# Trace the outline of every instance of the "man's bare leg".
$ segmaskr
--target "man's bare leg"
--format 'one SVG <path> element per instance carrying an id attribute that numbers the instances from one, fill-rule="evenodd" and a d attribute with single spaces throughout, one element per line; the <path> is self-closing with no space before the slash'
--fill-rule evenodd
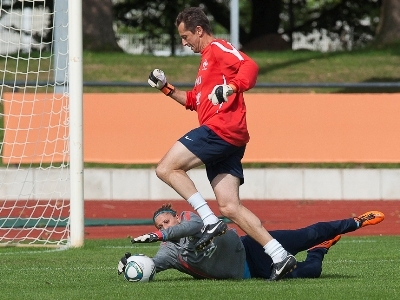
<path id="1" fill-rule="evenodd" d="M 187 171 L 203 164 L 202 161 L 191 152 L 180 142 L 176 142 L 173 146 L 161 160 L 156 169 L 156 174 L 159 178 L 170 186 L 182 197 L 189 202 L 189 203 L 202 219 L 205 225 L 217 223 L 219 220 L 212 211 L 205 200 L 197 190 L 193 182 L 187 174 Z"/>
<path id="2" fill-rule="evenodd" d="M 252 212 L 242 205 L 239 196 L 239 187 L 240 183 L 239 178 L 233 176 L 229 174 L 219 174 L 212 182 L 212 186 L 217 199 L 220 211 L 223 215 L 231 220 L 236 224 L 251 237 L 263 246 L 265 253 L 271 257 L 274 263 L 271 280 L 279 280 L 287 273 L 291 271 L 296 266 L 296 261 L 294 257 L 287 252 L 277 240 L 272 238 L 268 231 L 263 227 L 259 218 Z"/>

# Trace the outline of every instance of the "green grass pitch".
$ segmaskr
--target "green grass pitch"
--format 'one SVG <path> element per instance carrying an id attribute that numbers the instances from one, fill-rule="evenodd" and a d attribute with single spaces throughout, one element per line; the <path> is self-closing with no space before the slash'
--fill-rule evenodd
<path id="1" fill-rule="evenodd" d="M 256 299 L 400 299 L 400 236 L 379 236 L 359 237 L 343 236 L 339 243 L 331 248 L 324 260 L 322 277 L 315 279 L 295 279 L 270 282 L 258 279 L 244 280 L 195 280 L 188 276 L 174 270 L 170 270 L 157 274 L 155 280 L 149 283 L 132 283 L 125 281 L 122 275 L 118 277 L 116 267 L 121 256 L 127 251 L 134 253 L 143 253 L 150 256 L 154 255 L 158 248 L 158 243 L 153 244 L 131 245 L 129 240 L 86 240 L 84 247 L 78 249 L 62 250 L 40 248 L 0 247 L 0 290 L 1 299 L 161 299 Z M 303 260 L 305 256 L 305 252 L 296 255 L 298 260 Z"/>

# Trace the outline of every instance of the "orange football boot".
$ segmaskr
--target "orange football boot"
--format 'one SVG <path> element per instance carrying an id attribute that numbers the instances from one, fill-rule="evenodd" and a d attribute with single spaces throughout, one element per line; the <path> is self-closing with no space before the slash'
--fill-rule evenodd
<path id="1" fill-rule="evenodd" d="M 314 250 L 318 248 L 323 248 L 327 251 L 341 239 L 341 235 L 337 235 L 337 236 L 330 240 L 325 241 L 313 247 L 308 249 L 308 251 Z"/>
<path id="2" fill-rule="evenodd" d="M 355 221 L 359 223 L 359 228 L 361 228 L 370 225 L 375 225 L 383 221 L 384 219 L 384 215 L 382 212 L 378 211 L 369 211 L 359 216 L 354 218 Z"/>

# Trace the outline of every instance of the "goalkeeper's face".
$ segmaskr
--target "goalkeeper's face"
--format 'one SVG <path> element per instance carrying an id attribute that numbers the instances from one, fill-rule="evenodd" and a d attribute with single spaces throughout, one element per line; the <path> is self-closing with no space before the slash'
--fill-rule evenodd
<path id="1" fill-rule="evenodd" d="M 196 53 L 200 53 L 202 49 L 202 38 L 204 35 L 203 29 L 199 26 L 197 26 L 194 32 L 194 33 L 186 29 L 184 24 L 183 22 L 179 24 L 178 29 L 179 34 L 181 38 L 182 44 L 184 46 L 190 47 L 193 52 Z"/>
<path id="2" fill-rule="evenodd" d="M 180 222 L 180 220 L 178 216 L 174 216 L 170 213 L 162 213 L 155 218 L 154 223 L 157 229 L 161 230 L 162 229 L 166 229 L 173 226 L 178 225 Z"/>

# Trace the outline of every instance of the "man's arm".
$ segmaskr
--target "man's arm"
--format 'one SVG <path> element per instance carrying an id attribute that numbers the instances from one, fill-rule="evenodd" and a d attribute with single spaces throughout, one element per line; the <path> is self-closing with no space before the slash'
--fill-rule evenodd
<path id="1" fill-rule="evenodd" d="M 259 69 L 256 63 L 246 55 L 242 55 L 245 57 L 245 60 L 241 62 L 237 73 L 235 77 L 229 83 L 229 85 L 237 87 L 236 88 L 235 92 L 243 92 L 248 90 L 254 87 L 256 83 Z"/>
<path id="2" fill-rule="evenodd" d="M 171 94 L 169 97 L 170 97 L 180 104 L 184 106 L 185 106 L 187 97 L 186 91 L 178 90 L 180 89 L 175 88 L 175 89 Z"/>
<path id="3" fill-rule="evenodd" d="M 224 45 L 219 42 L 212 42 L 213 52 L 217 61 L 218 61 L 222 72 L 225 76 L 229 76 L 230 78 L 227 84 L 232 88 L 234 93 L 240 93 L 248 90 L 254 87 L 257 79 L 259 69 L 255 61 L 245 54 L 241 52 L 236 49 L 231 45 L 229 43 Z M 233 72 L 234 76 L 231 76 Z"/>
<path id="4" fill-rule="evenodd" d="M 187 96 L 185 91 L 182 91 L 174 87 L 172 84 L 168 83 L 165 75 L 163 71 L 159 69 L 155 69 L 150 73 L 148 81 L 149 85 L 153 87 L 158 89 L 165 94 L 165 95 L 170 97 L 182 105 L 185 105 L 186 103 Z"/>

